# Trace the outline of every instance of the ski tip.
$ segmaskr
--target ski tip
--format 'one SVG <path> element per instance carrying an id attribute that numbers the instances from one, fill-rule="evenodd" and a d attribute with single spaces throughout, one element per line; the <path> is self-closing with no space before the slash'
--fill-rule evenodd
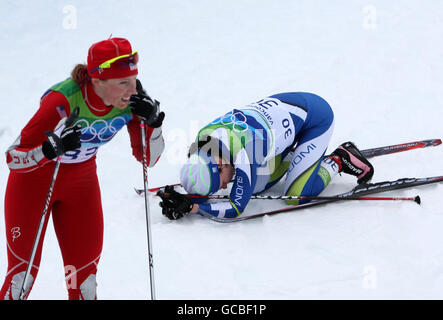
<path id="1" fill-rule="evenodd" d="M 415 202 L 420 205 L 421 204 L 421 200 L 419 196 L 417 195 L 414 199 Z"/>

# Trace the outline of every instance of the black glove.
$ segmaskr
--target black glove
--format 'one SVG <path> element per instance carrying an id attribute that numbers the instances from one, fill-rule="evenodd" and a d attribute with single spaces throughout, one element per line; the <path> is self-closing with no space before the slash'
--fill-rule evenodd
<path id="1" fill-rule="evenodd" d="M 142 118 L 146 121 L 147 125 L 152 127 L 157 128 L 161 126 L 165 116 L 165 112 L 159 112 L 159 107 L 160 103 L 156 100 L 154 100 L 146 94 L 139 92 L 138 94 L 132 95 L 130 99 L 129 106 L 134 114 Z"/>
<path id="2" fill-rule="evenodd" d="M 190 199 L 186 197 L 186 196 L 175 191 L 173 186 L 166 186 L 164 191 L 158 191 L 157 195 L 161 197 L 162 201 L 159 204 L 162 209 L 162 214 L 171 220 L 176 220 L 188 214 L 193 209 L 193 204 Z"/>
<path id="3" fill-rule="evenodd" d="M 42 151 L 45 157 L 51 160 L 55 158 L 63 155 L 67 152 L 80 148 L 81 146 L 80 138 L 81 134 L 81 127 L 79 123 L 77 125 L 70 127 L 64 129 L 59 137 L 51 131 L 47 131 L 46 134 L 48 140 L 43 143 L 42 147 Z"/>

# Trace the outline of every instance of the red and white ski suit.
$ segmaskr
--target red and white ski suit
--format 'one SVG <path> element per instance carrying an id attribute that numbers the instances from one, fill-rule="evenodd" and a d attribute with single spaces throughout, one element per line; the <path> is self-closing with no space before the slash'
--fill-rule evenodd
<path id="1" fill-rule="evenodd" d="M 17 299 L 44 206 L 55 162 L 42 157 L 41 146 L 46 139 L 45 134 L 47 130 L 53 130 L 63 117 L 69 115 L 70 105 L 63 93 L 50 91 L 41 98 L 39 109 L 21 132 L 19 137 L 7 152 L 7 160 L 10 171 L 5 197 L 5 218 L 8 267 L 5 280 L 0 292 L 0 299 Z M 99 184 L 96 172 L 95 154 L 91 159 L 77 163 L 61 163 L 50 205 L 54 227 L 63 258 L 69 299 L 96 299 L 96 287 L 95 276 L 102 249 L 103 235 L 103 218 Z M 156 163 L 164 148 L 164 142 L 160 128 L 154 129 L 147 126 L 147 154 L 148 166 L 152 167 Z M 95 93 L 91 84 L 81 86 L 83 98 L 87 89 L 87 106 L 93 114 L 100 117 L 105 115 L 113 108 L 105 106 L 103 102 Z M 141 162 L 141 150 L 140 125 L 138 117 L 134 116 L 127 124 L 133 155 Z M 31 271 L 29 284 L 24 285 L 28 295 L 38 272 L 44 235 L 48 221 L 46 221 Z"/>

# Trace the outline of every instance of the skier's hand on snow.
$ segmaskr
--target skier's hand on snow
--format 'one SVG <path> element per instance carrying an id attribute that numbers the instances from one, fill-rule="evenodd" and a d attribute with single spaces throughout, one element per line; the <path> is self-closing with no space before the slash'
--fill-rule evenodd
<path id="1" fill-rule="evenodd" d="M 154 128 L 157 128 L 161 126 L 165 116 L 165 112 L 160 112 L 159 108 L 160 102 L 154 99 L 153 99 L 143 92 L 139 91 L 139 93 L 135 95 L 132 95 L 130 99 L 129 106 L 134 114 L 145 120 L 148 125 Z"/>
<path id="2" fill-rule="evenodd" d="M 171 220 L 176 220 L 190 213 L 194 205 L 188 197 L 175 191 L 173 186 L 166 186 L 164 192 L 162 191 L 157 192 L 157 194 L 162 200 L 159 205 L 162 207 L 162 214 Z"/>

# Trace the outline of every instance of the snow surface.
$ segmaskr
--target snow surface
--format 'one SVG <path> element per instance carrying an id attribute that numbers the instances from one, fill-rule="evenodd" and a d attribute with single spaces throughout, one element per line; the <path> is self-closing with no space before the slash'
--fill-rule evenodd
<path id="1" fill-rule="evenodd" d="M 443 2 L 439 0 L 405 0 L 401 1 L 361 0 L 314 1 L 294 0 L 84 1 L 47 1 L 0 0 L 0 67 L 3 111 L 0 115 L 0 150 L 6 150 L 38 107 L 39 96 L 51 85 L 66 78 L 75 64 L 85 61 L 89 46 L 112 35 L 127 37 L 140 52 L 140 78 L 151 95 L 159 100 L 167 116 L 163 129 L 167 147 L 159 163 L 149 171 L 149 186 L 176 183 L 186 148 L 194 138 L 198 128 L 234 107 L 239 107 L 272 94 L 287 91 L 305 91 L 317 93 L 326 99 L 334 109 L 336 120 L 330 151 L 344 141 L 353 140 L 361 149 L 442 136 L 443 103 Z M 218 224 L 197 215 L 172 222 L 162 216 L 156 197 L 150 198 L 157 299 L 443 299 L 442 184 L 391 193 L 401 196 L 420 194 L 423 203 L 345 202 L 233 224 Z M 98 298 L 103 299 L 149 299 L 149 285 L 144 201 L 132 189 L 142 186 L 142 167 L 132 158 L 127 131 L 123 130 L 114 140 L 100 150 L 97 158 L 105 221 L 104 247 L 98 273 Z M 373 181 L 411 177 L 442 175 L 443 146 L 374 158 L 375 173 Z M 46 233 L 41 268 L 29 299 L 66 299 L 63 264 L 51 222 Z M 355 185 L 355 178 L 344 175 L 335 179 L 324 194 L 329 195 L 346 191 Z M 281 207 L 283 203 L 256 200 L 251 202 L 245 214 Z M 0 168 L 0 195 L 3 199 L 9 170 L 4 161 Z M 6 244 L 3 235 L 0 247 L 0 276 L 6 273 Z M 3 217 L 0 221 L 0 233 L 5 233 Z M 269 193 L 279 194 L 280 184 Z"/>

